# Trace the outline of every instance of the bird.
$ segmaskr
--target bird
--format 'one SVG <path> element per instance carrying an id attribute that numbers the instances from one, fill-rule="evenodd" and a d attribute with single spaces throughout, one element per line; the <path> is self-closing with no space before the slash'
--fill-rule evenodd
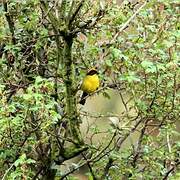
<path id="1" fill-rule="evenodd" d="M 100 81 L 98 76 L 98 72 L 96 68 L 91 68 L 87 73 L 83 80 L 81 85 L 81 89 L 83 92 L 82 97 L 81 95 L 81 99 L 79 103 L 83 105 L 84 105 L 86 101 L 86 97 L 90 94 L 94 92 L 98 89 L 100 85 Z"/>

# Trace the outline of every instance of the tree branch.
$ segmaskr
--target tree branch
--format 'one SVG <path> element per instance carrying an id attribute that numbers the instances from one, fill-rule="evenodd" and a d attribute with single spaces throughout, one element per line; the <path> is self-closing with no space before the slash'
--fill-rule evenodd
<path id="1" fill-rule="evenodd" d="M 179 161 L 168 171 L 167 171 L 163 179 L 164 180 L 168 180 L 168 177 L 175 169 L 176 168 L 180 165 L 180 161 Z"/>
<path id="2" fill-rule="evenodd" d="M 109 44 L 114 44 L 117 38 L 121 33 L 124 29 L 126 29 L 131 22 L 139 13 L 146 5 L 148 1 L 149 0 L 145 1 L 133 15 L 126 21 L 120 29 L 115 35 L 111 41 L 110 40 Z"/>
<path id="3" fill-rule="evenodd" d="M 3 4 L 5 12 L 6 12 L 5 15 L 6 19 L 8 23 L 9 28 L 12 36 L 12 40 L 13 44 L 16 44 L 16 39 L 14 35 L 15 28 L 14 23 L 12 19 L 12 15 L 11 17 L 10 12 L 8 12 L 8 5 L 6 1 L 4 0 L 3 0 Z"/>
<path id="4" fill-rule="evenodd" d="M 83 152 L 82 155 L 85 160 L 86 160 L 87 164 L 88 167 L 93 178 L 93 180 L 96 180 L 97 179 L 94 173 L 90 163 L 84 154 Z"/>
<path id="5" fill-rule="evenodd" d="M 84 0 L 81 0 L 81 1 L 78 5 L 75 11 L 73 12 L 75 13 L 72 13 L 71 17 L 69 13 L 70 20 L 69 18 L 69 21 L 68 26 L 72 24 L 76 17 L 82 6 L 83 6 Z M 72 3 L 71 10 L 72 8 L 72 7 L 74 3 L 73 4 L 74 0 Z M 70 10 L 70 12 L 71 12 L 71 11 Z"/>
<path id="6" fill-rule="evenodd" d="M 114 161 L 111 157 L 110 157 L 104 169 L 104 173 L 101 177 L 100 179 L 106 179 L 107 175 L 108 177 L 109 170 L 111 167 Z"/>

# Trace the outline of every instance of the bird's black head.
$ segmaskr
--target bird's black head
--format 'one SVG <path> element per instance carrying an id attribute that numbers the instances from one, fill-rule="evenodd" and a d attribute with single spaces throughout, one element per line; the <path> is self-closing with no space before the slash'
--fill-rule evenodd
<path id="1" fill-rule="evenodd" d="M 91 75 L 98 74 L 98 73 L 97 69 L 93 68 L 91 69 L 87 72 L 87 75 Z"/>

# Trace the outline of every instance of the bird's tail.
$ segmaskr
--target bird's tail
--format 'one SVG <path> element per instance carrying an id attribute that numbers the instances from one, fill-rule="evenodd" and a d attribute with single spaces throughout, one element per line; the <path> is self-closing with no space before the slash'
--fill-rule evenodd
<path id="1" fill-rule="evenodd" d="M 83 105 L 84 105 L 86 101 L 86 96 L 89 94 L 85 92 L 84 91 L 81 97 L 81 99 L 79 103 Z"/>

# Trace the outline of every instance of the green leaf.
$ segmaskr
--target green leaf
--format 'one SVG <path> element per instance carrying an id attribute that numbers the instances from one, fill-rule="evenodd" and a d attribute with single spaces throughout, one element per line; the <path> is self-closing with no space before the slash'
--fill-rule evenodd
<path id="1" fill-rule="evenodd" d="M 41 76 L 37 76 L 35 80 L 35 84 L 39 84 L 39 83 L 43 82 L 43 78 Z"/>
<path id="2" fill-rule="evenodd" d="M 23 98 L 26 100 L 28 100 L 32 99 L 32 94 L 23 94 Z"/>
<path id="3" fill-rule="evenodd" d="M 19 166 L 19 165 L 24 163 L 26 158 L 26 154 L 24 154 L 20 156 L 19 159 L 17 159 L 14 163 L 14 164 L 16 167 Z"/>
<path id="4" fill-rule="evenodd" d="M 124 80 L 129 82 L 130 83 L 135 82 L 139 82 L 142 80 L 134 73 L 136 72 L 131 72 L 124 74 L 119 77 L 119 80 Z"/>
<path id="5" fill-rule="evenodd" d="M 153 73 L 157 71 L 157 67 L 155 66 L 153 62 L 145 60 L 141 63 L 141 66 L 145 69 L 146 73 L 151 73 L 149 72 Z"/>
<path id="6" fill-rule="evenodd" d="M 116 48 L 111 48 L 112 55 L 114 59 L 119 59 L 121 54 L 121 50 Z"/>
<path id="7" fill-rule="evenodd" d="M 37 162 L 35 160 L 31 159 L 27 159 L 26 162 L 28 164 L 35 164 Z"/>
<path id="8" fill-rule="evenodd" d="M 108 60 L 105 61 L 107 66 L 112 67 L 112 61 L 108 59 Z"/>

